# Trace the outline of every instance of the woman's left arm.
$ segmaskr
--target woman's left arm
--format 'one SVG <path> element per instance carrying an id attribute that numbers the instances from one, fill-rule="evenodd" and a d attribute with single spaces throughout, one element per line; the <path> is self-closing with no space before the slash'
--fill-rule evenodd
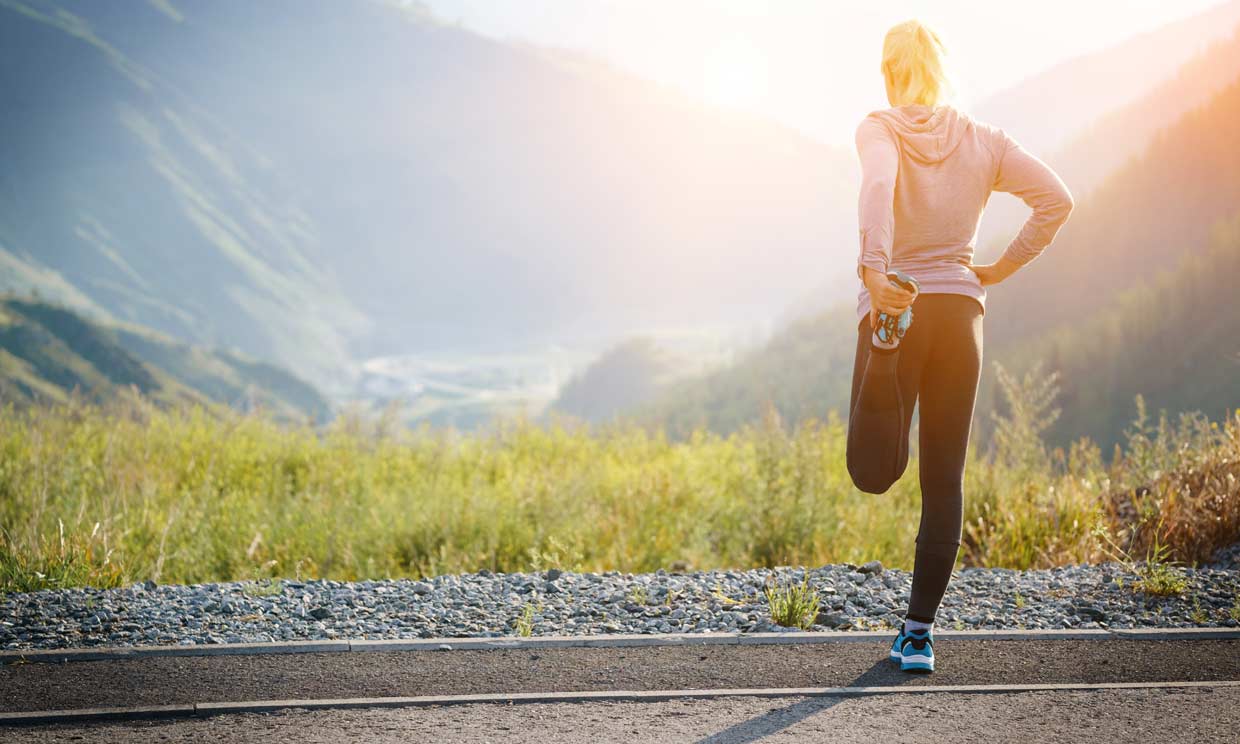
<path id="1" fill-rule="evenodd" d="M 999 259 L 990 265 L 969 265 L 984 286 L 999 283 L 1039 257 L 1052 242 L 1074 209 L 1074 200 L 1066 185 L 1048 165 L 1027 151 L 1002 129 L 994 129 L 999 154 L 993 190 L 1013 193 L 1033 209 L 1020 232 L 1009 244 Z"/>

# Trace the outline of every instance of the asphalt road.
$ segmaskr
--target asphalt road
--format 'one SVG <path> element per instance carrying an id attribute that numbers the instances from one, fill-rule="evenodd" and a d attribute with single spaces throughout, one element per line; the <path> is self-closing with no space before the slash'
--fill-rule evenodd
<path id="1" fill-rule="evenodd" d="M 0 729 L 0 742 L 43 744 L 49 742 L 295 742 L 303 744 L 442 742 L 590 743 L 689 742 L 717 743 L 770 742 L 866 742 L 929 744 L 935 742 L 1007 744 L 1104 742 L 1110 744 L 1235 744 L 1240 736 L 1240 687 L 1183 690 L 1135 690 L 1001 694 L 930 693 L 851 698 L 736 698 L 640 703 L 487 704 L 430 708 L 348 710 L 229 715 L 198 719 Z"/>
<path id="2" fill-rule="evenodd" d="M 826 643 L 802 645 L 726 645 L 513 649 L 240 656 L 160 657 L 63 663 L 11 664 L 0 667 L 0 712 L 236 701 L 596 690 L 644 690 L 1038 683 L 1240 680 L 1240 640 L 952 640 L 937 643 L 937 671 L 931 675 L 907 675 L 887 660 L 885 642 Z"/>
<path id="3" fill-rule="evenodd" d="M 897 686 L 909 691 L 925 686 L 1050 683 L 1240 681 L 1240 640 L 987 640 L 941 639 L 937 645 L 938 669 L 934 675 L 907 675 L 886 658 L 886 641 L 782 645 L 703 645 L 514 649 L 137 658 L 61 663 L 16 663 L 0 666 L 0 712 L 212 702 L 530 692 Z M 768 741 L 951 742 L 1240 742 L 1240 686 L 1190 688 L 980 693 L 946 692 L 900 693 L 855 697 L 735 697 L 637 702 L 481 703 L 405 708 L 306 711 L 302 709 L 157 720 L 0 727 L 0 742 L 174 742 L 178 741 L 425 742 L 735 742 Z"/>

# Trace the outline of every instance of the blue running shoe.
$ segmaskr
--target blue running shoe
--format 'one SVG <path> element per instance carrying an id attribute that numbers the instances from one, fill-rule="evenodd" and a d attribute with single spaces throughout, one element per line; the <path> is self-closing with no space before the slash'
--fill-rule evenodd
<path id="1" fill-rule="evenodd" d="M 889 657 L 892 661 L 901 662 L 903 658 L 902 648 L 903 643 L 907 636 L 904 623 L 902 623 L 890 649 L 889 653 Z"/>
<path id="2" fill-rule="evenodd" d="M 881 346 L 894 348 L 904 336 L 911 324 L 913 317 L 912 308 L 908 307 L 898 316 L 893 316 L 881 311 L 877 315 L 877 327 L 873 334 Z M 917 280 L 901 271 L 893 270 L 887 273 L 888 280 L 909 291 L 916 295 L 919 291 L 919 284 Z"/>
<path id="3" fill-rule="evenodd" d="M 901 633 L 902 639 L 900 649 L 900 656 L 901 670 L 906 672 L 923 673 L 933 672 L 934 668 L 933 638 L 932 631 L 921 629 Z"/>

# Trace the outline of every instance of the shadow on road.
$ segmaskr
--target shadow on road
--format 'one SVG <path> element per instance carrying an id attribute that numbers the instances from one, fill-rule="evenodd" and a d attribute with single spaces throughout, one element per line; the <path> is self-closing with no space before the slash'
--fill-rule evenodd
<path id="1" fill-rule="evenodd" d="M 812 697 L 804 699 L 781 708 L 773 708 L 760 716 L 730 727 L 700 740 L 697 744 L 740 744 L 757 741 L 842 702 L 845 698 Z M 900 671 L 898 665 L 883 657 L 860 675 L 845 686 L 849 687 L 864 686 L 896 686 L 911 680 L 911 675 Z"/>

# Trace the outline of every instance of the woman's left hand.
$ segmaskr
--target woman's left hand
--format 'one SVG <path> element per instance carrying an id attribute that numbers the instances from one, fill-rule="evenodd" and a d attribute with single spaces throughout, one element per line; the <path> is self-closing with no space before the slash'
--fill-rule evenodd
<path id="1" fill-rule="evenodd" d="M 1016 272 L 1021 267 L 1007 258 L 1001 258 L 997 261 L 990 264 L 979 265 L 969 264 L 968 268 L 974 272 L 983 286 L 998 284 Z"/>

